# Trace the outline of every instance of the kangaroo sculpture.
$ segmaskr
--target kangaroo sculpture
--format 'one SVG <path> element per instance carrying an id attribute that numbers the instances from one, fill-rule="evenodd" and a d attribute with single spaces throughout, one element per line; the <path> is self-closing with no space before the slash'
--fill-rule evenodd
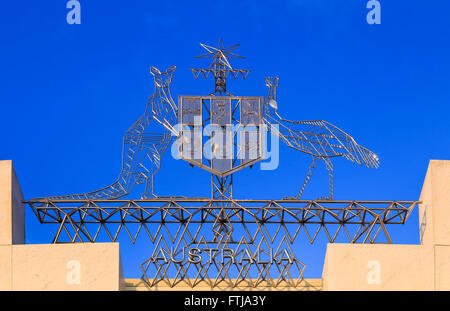
<path id="1" fill-rule="evenodd" d="M 177 66 L 172 66 L 165 72 L 160 72 L 156 67 L 151 67 L 150 73 L 154 76 L 155 90 L 154 94 L 150 96 L 144 113 L 128 130 L 124 136 L 123 143 L 123 153 L 122 168 L 117 180 L 110 185 L 98 190 L 82 194 L 67 195 L 44 198 L 44 199 L 61 200 L 88 199 L 88 200 L 99 199 L 115 199 L 128 194 L 132 190 L 135 185 L 145 183 L 145 189 L 141 197 L 144 199 L 155 197 L 154 190 L 154 176 L 160 168 L 161 162 L 161 158 L 172 140 L 172 134 L 177 135 L 174 128 L 177 118 L 177 107 L 171 96 L 170 87 L 173 75 Z"/>
<path id="2" fill-rule="evenodd" d="M 375 168 L 379 166 L 379 157 L 371 151 L 357 144 L 355 140 L 349 135 L 335 126 L 323 120 L 301 121 L 292 121 L 282 118 L 278 113 L 278 107 L 276 93 L 279 82 L 279 78 L 275 77 L 268 77 L 265 81 L 269 91 L 264 104 L 264 117 L 263 119 L 271 133 L 279 137 L 283 143 L 292 148 L 312 156 L 312 161 L 305 179 L 297 195 L 286 199 L 300 199 L 316 167 L 320 160 L 324 162 L 329 175 L 329 195 L 320 199 L 329 200 L 333 200 L 333 167 L 332 158 L 337 157 L 343 157 L 352 162 L 371 168 Z"/>

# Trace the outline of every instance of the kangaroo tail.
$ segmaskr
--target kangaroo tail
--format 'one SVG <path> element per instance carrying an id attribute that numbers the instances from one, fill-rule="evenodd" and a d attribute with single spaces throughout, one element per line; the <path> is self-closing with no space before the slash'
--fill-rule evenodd
<path id="1" fill-rule="evenodd" d="M 67 195 L 59 196 L 48 197 L 38 198 L 33 198 L 36 200 L 84 200 L 107 199 L 116 199 L 125 195 L 130 192 L 124 188 L 118 180 L 111 185 L 101 189 L 94 191 L 82 194 Z"/>

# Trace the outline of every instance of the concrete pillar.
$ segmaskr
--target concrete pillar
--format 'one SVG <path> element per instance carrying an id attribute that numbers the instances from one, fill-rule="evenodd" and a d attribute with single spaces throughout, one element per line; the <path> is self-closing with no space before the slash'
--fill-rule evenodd
<path id="1" fill-rule="evenodd" d="M 435 290 L 450 290 L 450 161 L 442 160 L 431 160 L 426 175 L 420 198 L 421 203 L 419 209 L 421 243 L 424 248 L 431 248 L 434 255 L 434 268 Z"/>
<path id="2" fill-rule="evenodd" d="M 23 195 L 12 164 L 12 161 L 8 160 L 9 161 L 0 161 L 0 245 L 25 244 L 25 208 L 23 202 Z"/>
<path id="3" fill-rule="evenodd" d="M 431 160 L 428 168 L 420 197 L 421 203 L 419 207 L 420 231 L 422 244 L 427 246 L 440 245 L 450 245 L 450 161 L 438 160 Z"/>
<path id="4" fill-rule="evenodd" d="M 12 244 L 25 244 L 25 208 L 23 202 L 23 197 L 11 160 L 0 161 L 0 291 L 10 290 L 12 283 Z"/>

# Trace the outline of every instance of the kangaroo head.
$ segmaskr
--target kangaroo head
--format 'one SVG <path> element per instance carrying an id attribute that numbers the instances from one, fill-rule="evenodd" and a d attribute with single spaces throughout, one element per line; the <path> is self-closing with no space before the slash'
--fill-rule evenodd
<path id="1" fill-rule="evenodd" d="M 176 70 L 176 66 L 171 66 L 164 72 L 160 72 L 160 70 L 155 67 L 151 67 L 150 71 L 151 73 L 154 77 L 156 86 L 161 88 L 169 86 L 172 80 L 173 75 Z"/>
<path id="2" fill-rule="evenodd" d="M 266 86 L 271 87 L 278 87 L 279 82 L 279 78 L 277 77 L 267 77 L 266 80 L 265 78 Z"/>
<path id="3" fill-rule="evenodd" d="M 269 94 L 273 94 L 272 95 L 268 100 L 268 105 L 275 110 L 278 110 L 278 106 L 275 93 L 279 83 L 279 78 L 277 77 L 270 77 L 270 76 L 265 79 L 266 85 L 267 86 L 270 88 Z"/>

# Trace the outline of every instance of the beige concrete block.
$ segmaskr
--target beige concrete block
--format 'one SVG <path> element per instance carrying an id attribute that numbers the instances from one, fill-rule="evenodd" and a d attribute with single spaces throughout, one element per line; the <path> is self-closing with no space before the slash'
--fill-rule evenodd
<path id="1" fill-rule="evenodd" d="M 12 244 L 12 224 L 11 201 L 11 185 L 12 177 L 11 173 L 12 161 L 0 161 L 0 244 L 7 245 Z"/>
<path id="2" fill-rule="evenodd" d="M 0 246 L 0 291 L 4 291 L 11 290 L 12 280 L 12 272 L 11 263 L 12 259 L 11 256 L 12 248 L 11 246 L 3 245 L 5 246 Z"/>
<path id="3" fill-rule="evenodd" d="M 435 248 L 435 264 L 436 290 L 446 291 L 450 291 L 450 245 L 436 245 Z"/>
<path id="4" fill-rule="evenodd" d="M 12 286 L 13 290 L 67 290 L 71 291 L 82 290 L 100 290 L 115 291 L 120 289 L 120 264 L 119 243 L 102 243 L 90 244 L 86 243 L 84 244 L 64 244 L 42 245 L 17 245 L 13 246 L 13 258 L 12 262 L 13 270 L 13 277 Z"/>
<path id="5" fill-rule="evenodd" d="M 450 245 L 450 222 L 447 220 L 450 219 L 450 166 L 450 161 L 434 160 L 429 162 L 432 169 L 432 202 L 433 216 L 434 244 L 446 245 Z"/>
<path id="6" fill-rule="evenodd" d="M 434 252 L 432 247 L 428 248 L 418 245 L 392 245 L 378 244 L 374 245 L 354 244 L 328 244 L 323 272 L 323 290 L 434 290 L 434 284 L 433 261 Z"/>
<path id="7" fill-rule="evenodd" d="M 4 161 L 0 161 L 0 244 L 4 245 L 19 244 L 25 244 L 25 208 L 23 202 L 23 195 L 12 164 L 12 161 L 8 160 Z"/>
<path id="8" fill-rule="evenodd" d="M 424 245 L 450 245 L 450 222 L 446 221 L 450 218 L 450 208 L 448 208 L 450 201 L 450 161 L 438 160 L 431 160 L 428 167 L 427 173 L 419 200 L 423 202 L 419 208 L 422 240 Z"/>

